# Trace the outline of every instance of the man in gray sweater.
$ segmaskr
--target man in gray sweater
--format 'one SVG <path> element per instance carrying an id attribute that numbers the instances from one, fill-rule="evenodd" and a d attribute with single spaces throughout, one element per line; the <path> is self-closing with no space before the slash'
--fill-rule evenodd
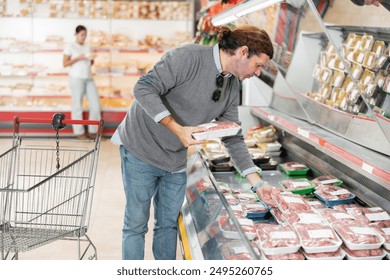
<path id="1" fill-rule="evenodd" d="M 150 211 L 150 204 L 153 197 L 155 212 L 155 221 L 153 241 L 153 252 L 155 259 L 176 259 L 177 220 L 185 194 L 186 176 L 186 156 L 188 146 L 203 143 L 193 139 L 191 134 L 204 130 L 197 126 L 214 120 L 240 123 L 238 116 L 239 94 L 239 81 L 254 76 L 259 76 L 262 68 L 273 57 L 273 46 L 268 34 L 264 31 L 252 26 L 245 25 L 232 30 L 227 27 L 222 27 L 218 35 L 218 44 L 214 46 L 186 45 L 167 52 L 148 74 L 140 78 L 134 89 L 135 100 L 113 137 L 120 145 L 120 152 L 122 163 L 122 175 L 126 197 L 126 204 L 123 230 L 122 251 L 123 259 L 144 259 L 144 242 Z M 262 191 L 271 187 L 267 186 L 260 187 L 264 184 L 256 171 L 243 139 L 243 134 L 239 134 L 222 139 L 234 161 L 252 185 L 252 189 L 262 195 Z"/>

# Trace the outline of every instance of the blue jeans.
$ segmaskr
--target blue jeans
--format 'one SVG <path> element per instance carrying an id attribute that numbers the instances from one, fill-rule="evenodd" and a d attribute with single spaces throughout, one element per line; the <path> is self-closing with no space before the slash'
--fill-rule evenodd
<path id="1" fill-rule="evenodd" d="M 122 258 L 126 260 L 135 260 L 144 259 L 145 235 L 148 230 L 147 226 L 150 214 L 151 199 L 154 198 L 155 217 L 153 239 L 153 255 L 156 260 L 172 260 L 176 259 L 177 236 L 177 221 L 184 198 L 186 181 L 187 177 L 186 172 L 176 173 L 172 173 L 161 169 L 147 163 L 135 157 L 121 145 L 120 148 L 122 176 L 126 198 L 126 202 L 122 235 Z"/>

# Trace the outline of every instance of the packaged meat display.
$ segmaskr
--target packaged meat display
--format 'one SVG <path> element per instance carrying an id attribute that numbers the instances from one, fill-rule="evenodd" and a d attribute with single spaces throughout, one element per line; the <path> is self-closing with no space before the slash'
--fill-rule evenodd
<path id="1" fill-rule="evenodd" d="M 318 177 L 311 181 L 316 185 L 333 185 L 340 186 L 344 183 L 341 180 L 331 175 L 326 175 Z"/>
<path id="2" fill-rule="evenodd" d="M 264 254 L 264 253 L 262 254 L 261 259 L 266 260 L 303 260 L 305 259 L 302 253 L 298 251 L 299 252 L 289 254 L 273 255 L 269 255 L 269 256 Z"/>
<path id="3" fill-rule="evenodd" d="M 342 242 L 331 226 L 324 224 L 310 223 L 312 224 L 300 223 L 294 223 L 293 226 L 297 232 L 300 239 L 302 248 L 308 253 L 315 253 L 334 252 L 338 250 L 342 243 Z"/>
<path id="4" fill-rule="evenodd" d="M 355 195 L 351 193 L 347 190 L 341 187 L 340 187 L 333 185 L 325 185 L 327 186 L 320 185 L 322 186 L 317 186 L 314 195 L 324 202 L 325 204 L 329 206 L 333 206 L 339 204 L 343 204 L 350 203 L 354 200 L 355 196 Z"/>
<path id="5" fill-rule="evenodd" d="M 241 192 L 234 195 L 240 202 L 253 202 L 258 201 L 258 198 L 256 194 L 252 192 Z"/>
<path id="6" fill-rule="evenodd" d="M 273 217 L 279 225 L 288 225 L 288 223 L 283 216 L 281 211 L 277 208 L 275 208 L 275 207 L 271 209 L 270 212 Z"/>
<path id="7" fill-rule="evenodd" d="M 280 185 L 286 189 L 286 190 L 296 194 L 307 194 L 313 192 L 315 187 L 309 180 L 305 179 L 289 179 L 291 180 L 286 180 L 279 182 Z"/>
<path id="8" fill-rule="evenodd" d="M 366 223 L 368 223 L 380 221 L 389 221 L 390 217 L 388 213 L 381 208 L 379 207 L 366 208 L 362 207 L 360 208 L 349 209 L 346 211 L 357 219 Z"/>
<path id="9" fill-rule="evenodd" d="M 388 220 L 384 221 L 374 223 L 370 223 L 369 226 L 377 231 L 385 240 L 384 244 L 383 245 L 385 249 L 390 250 L 390 221 Z"/>
<path id="10" fill-rule="evenodd" d="M 279 142 L 275 141 L 274 142 L 268 143 L 258 143 L 257 146 L 262 150 L 266 152 L 278 152 L 282 146 Z"/>
<path id="11" fill-rule="evenodd" d="M 229 260 L 252 260 L 251 256 L 247 253 L 240 253 L 238 254 L 231 255 L 226 259 Z"/>
<path id="12" fill-rule="evenodd" d="M 298 251 L 300 247 L 300 241 L 296 233 L 292 227 L 288 226 L 268 224 L 258 224 L 256 227 L 259 238 L 258 243 L 259 248 L 267 255 L 276 255 L 294 253 Z"/>
<path id="13" fill-rule="evenodd" d="M 344 211 L 336 210 L 337 209 L 332 209 L 326 208 L 328 209 L 319 209 L 317 210 L 320 215 L 324 218 L 325 218 L 327 222 L 331 224 L 334 222 L 342 220 L 356 220 L 354 219 L 356 218 L 349 214 Z"/>
<path id="14" fill-rule="evenodd" d="M 228 204 L 233 205 L 239 204 L 239 200 L 230 193 L 224 193 L 225 199 L 227 200 Z"/>
<path id="15" fill-rule="evenodd" d="M 246 217 L 252 219 L 260 219 L 265 217 L 270 210 L 269 207 L 260 201 L 256 202 L 243 202 L 243 209 L 246 214 Z"/>
<path id="16" fill-rule="evenodd" d="M 303 254 L 307 260 L 343 260 L 346 254 L 342 249 L 338 249 L 338 250 L 334 252 L 316 253 L 308 253 L 303 250 L 302 251 Z"/>
<path id="17" fill-rule="evenodd" d="M 316 198 L 304 198 L 305 200 L 312 208 L 317 209 L 323 209 L 328 207 L 323 203 L 323 202 Z"/>
<path id="18" fill-rule="evenodd" d="M 241 237 L 240 236 L 235 226 L 230 219 L 226 218 L 227 217 L 223 217 L 218 220 L 219 221 L 220 229 L 224 237 L 230 239 L 238 239 Z M 246 235 L 249 240 L 253 240 L 257 235 L 256 228 L 254 224 L 253 220 L 245 218 L 239 218 L 237 219 L 243 231 Z"/>
<path id="19" fill-rule="evenodd" d="M 360 208 L 364 208 L 364 207 L 358 204 L 353 203 L 349 203 L 347 204 L 341 204 L 332 206 L 332 208 L 338 210 L 347 212 L 350 210 L 348 209 Z"/>
<path id="20" fill-rule="evenodd" d="M 273 207 L 277 207 L 277 205 L 274 199 L 273 198 L 274 196 L 278 196 L 281 192 L 281 190 L 279 188 L 273 187 L 271 191 L 266 193 L 261 197 L 259 198 L 267 205 Z"/>
<path id="21" fill-rule="evenodd" d="M 337 221 L 333 223 L 333 227 L 340 236 L 344 242 L 344 243 L 349 249 L 354 250 L 379 249 L 385 241 L 385 239 L 375 230 L 371 228 L 365 223 L 361 221 L 353 220 L 343 220 L 341 221 Z"/>
<path id="22" fill-rule="evenodd" d="M 312 210 L 311 206 L 299 195 L 294 194 L 289 192 L 284 192 L 272 196 L 274 200 L 278 207 L 283 213 L 288 210 L 291 211 L 305 211 Z"/>
<path id="23" fill-rule="evenodd" d="M 252 130 L 252 134 L 253 136 L 256 140 L 257 141 L 261 143 L 267 141 L 275 136 L 276 132 L 276 129 L 272 125 L 270 126 L 259 128 Z"/>
<path id="24" fill-rule="evenodd" d="M 346 254 L 347 259 L 352 260 L 379 260 L 383 259 L 386 255 L 386 252 L 382 249 L 380 248 L 376 249 L 356 250 L 352 250 L 347 247 L 348 246 L 342 245 L 342 249 Z"/>
<path id="25" fill-rule="evenodd" d="M 276 170 L 278 165 L 278 162 L 275 160 L 273 160 L 272 157 L 268 163 L 260 164 L 259 167 L 263 170 Z"/>
<path id="26" fill-rule="evenodd" d="M 265 155 L 265 152 L 257 148 L 249 148 L 248 151 L 255 165 L 259 165 L 262 164 L 267 163 L 270 161 L 270 157 Z"/>
<path id="27" fill-rule="evenodd" d="M 209 166 L 211 172 L 230 172 L 234 170 L 234 165 L 231 160 L 227 162 L 218 164 L 214 164 L 210 163 Z"/>
<path id="28" fill-rule="evenodd" d="M 256 147 L 256 140 L 254 139 L 244 139 L 245 145 L 246 143 L 247 148 L 252 148 Z"/>
<path id="29" fill-rule="evenodd" d="M 218 182 L 218 187 L 222 194 L 223 193 L 231 193 L 231 189 L 229 185 L 225 183 L 221 182 Z"/>
<path id="30" fill-rule="evenodd" d="M 386 253 L 386 257 L 389 261 L 390 259 L 390 250 L 384 249 L 384 252 Z"/>
<path id="31" fill-rule="evenodd" d="M 284 172 L 289 175 L 306 175 L 309 170 L 310 170 L 306 165 L 296 162 L 288 162 L 279 165 L 283 172 Z"/>
<path id="32" fill-rule="evenodd" d="M 205 131 L 192 134 L 193 138 L 197 140 L 203 140 L 215 138 L 219 138 L 236 135 L 240 130 L 241 128 L 238 124 L 231 122 L 210 122 L 212 123 L 208 123 L 200 125 L 198 126 L 205 128 Z"/>
<path id="33" fill-rule="evenodd" d="M 250 260 L 252 259 L 249 253 L 248 254 L 248 250 L 241 242 L 237 242 L 233 241 L 231 242 L 225 243 L 220 246 L 220 249 L 223 259 L 228 260 Z"/>

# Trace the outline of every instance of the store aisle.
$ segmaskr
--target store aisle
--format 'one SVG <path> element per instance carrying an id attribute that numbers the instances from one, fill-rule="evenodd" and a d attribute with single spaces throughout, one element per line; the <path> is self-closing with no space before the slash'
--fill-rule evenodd
<path id="1" fill-rule="evenodd" d="M 93 200 L 92 213 L 88 235 L 97 248 L 98 255 L 98 259 L 103 260 L 117 260 L 121 259 L 121 232 L 124 206 L 125 201 L 121 176 L 119 151 L 118 146 L 114 145 L 107 139 L 103 139 L 101 146 L 101 150 L 99 160 L 95 192 Z M 70 241 L 57 241 L 42 247 L 19 255 L 19 259 L 55 259 L 59 260 L 68 259 L 77 259 L 77 243 Z M 153 214 L 149 221 L 149 231 L 146 237 L 145 259 L 153 259 L 152 248 Z M 0 153 L 11 147 L 11 139 L 7 138 L 0 138 Z M 178 258 L 181 258 L 181 254 L 177 253 Z"/>

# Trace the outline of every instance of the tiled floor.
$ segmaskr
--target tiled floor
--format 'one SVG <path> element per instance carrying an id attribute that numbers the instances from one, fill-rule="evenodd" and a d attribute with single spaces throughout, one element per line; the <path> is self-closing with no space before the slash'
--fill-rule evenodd
<path id="1" fill-rule="evenodd" d="M 121 259 L 121 233 L 123 214 L 125 202 L 120 167 L 120 162 L 118 146 L 112 144 L 108 139 L 104 139 L 101 145 L 95 192 L 93 200 L 92 213 L 89 226 L 88 235 L 97 248 L 98 259 L 113 260 Z M 57 241 L 50 244 L 28 252 L 19 254 L 19 259 L 55 259 L 59 260 L 66 259 L 77 259 L 77 243 L 70 241 Z M 151 216 L 149 222 L 149 231 L 146 236 L 145 259 L 153 259 L 152 248 L 153 216 Z M 11 147 L 11 139 L 0 138 L 0 153 Z M 179 244 L 177 258 L 181 258 Z"/>

